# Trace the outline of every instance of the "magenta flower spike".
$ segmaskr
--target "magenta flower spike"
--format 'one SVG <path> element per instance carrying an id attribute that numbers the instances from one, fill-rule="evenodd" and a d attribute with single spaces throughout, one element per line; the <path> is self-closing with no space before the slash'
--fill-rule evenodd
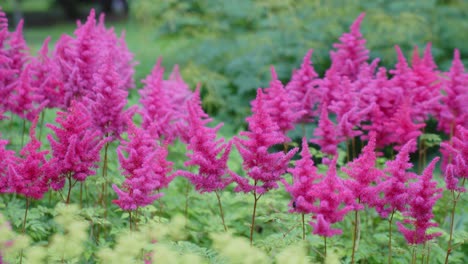
<path id="1" fill-rule="evenodd" d="M 343 232 L 338 229 L 332 229 L 329 225 L 342 221 L 346 214 L 357 206 L 354 200 L 353 194 L 350 191 L 344 184 L 343 180 L 337 176 L 336 166 L 337 156 L 335 156 L 331 162 L 327 173 L 323 180 L 310 191 L 310 195 L 314 196 L 319 201 L 319 205 L 313 205 L 313 210 L 316 220 L 315 222 L 310 222 L 311 226 L 317 228 L 313 230 L 313 233 L 323 236 L 328 236 L 340 234 Z M 323 221 L 319 219 L 319 215 L 323 217 Z"/>
<path id="2" fill-rule="evenodd" d="M 125 104 L 126 106 L 128 91 L 119 88 L 121 80 L 115 69 L 111 55 L 112 54 L 108 54 L 103 59 L 101 67 L 94 76 L 94 80 L 96 84 L 94 91 L 95 94 L 94 99 L 88 98 L 86 100 L 87 107 L 90 109 L 91 117 L 94 128 L 101 132 L 103 136 L 112 138 L 111 140 L 119 139 L 121 134 L 125 131 L 126 125 L 126 119 L 130 117 L 134 109 L 124 110 Z"/>
<path id="3" fill-rule="evenodd" d="M 351 178 L 345 181 L 346 186 L 350 189 L 354 196 L 359 202 L 367 205 L 370 207 L 374 207 L 378 202 L 380 188 L 377 184 L 381 181 L 384 175 L 382 171 L 376 167 L 377 156 L 375 151 L 376 145 L 376 132 L 371 132 L 368 144 L 364 147 L 360 156 L 351 162 L 346 167 L 342 169 Z"/>
<path id="4" fill-rule="evenodd" d="M 444 173 L 446 185 L 446 189 L 453 191 L 466 192 L 464 186 L 459 186 L 459 180 L 464 178 L 468 178 L 468 129 L 465 128 L 459 125 L 456 130 L 451 142 L 441 142 L 441 151 L 443 159 L 441 168 Z"/>
<path id="5" fill-rule="evenodd" d="M 101 134 L 97 131 L 92 129 L 91 118 L 89 112 L 83 104 L 78 102 L 73 102 L 67 112 L 58 112 L 56 121 L 59 126 L 49 124 L 45 125 L 50 128 L 55 134 L 55 139 L 53 135 L 46 136 L 51 144 L 53 161 L 57 171 L 57 177 L 52 180 L 51 186 L 54 190 L 58 190 L 62 189 L 65 183 L 66 177 L 71 177 L 75 180 L 80 182 L 85 181 L 88 176 L 95 175 L 100 162 L 100 152 L 106 141 L 101 139 Z"/>
<path id="6" fill-rule="evenodd" d="M 187 147 L 188 151 L 187 156 L 190 159 L 183 164 L 187 167 L 192 166 L 198 167 L 198 172 L 194 173 L 189 171 L 183 171 L 178 173 L 191 181 L 197 191 L 202 192 L 214 192 L 222 190 L 233 181 L 229 174 L 229 170 L 227 166 L 227 162 L 231 148 L 231 142 L 225 144 L 224 139 L 216 140 L 216 134 L 223 124 L 220 124 L 213 128 L 211 128 L 205 125 L 213 120 L 204 112 L 201 106 L 201 102 L 199 96 L 194 96 L 187 104 L 188 114 L 185 118 L 187 123 L 186 132 L 189 139 Z M 194 94 L 199 95 L 199 88 Z"/>
<path id="7" fill-rule="evenodd" d="M 120 166 L 123 174 L 126 178 L 120 189 L 115 183 L 112 187 L 119 197 L 112 201 L 122 209 L 128 211 L 135 210 L 139 207 L 147 206 L 163 195 L 159 191 L 167 187 L 174 177 L 168 174 L 172 171 L 172 163 L 166 160 L 168 153 L 166 146 L 159 146 L 156 142 L 145 130 L 136 127 L 130 119 L 128 119 L 128 141 L 123 141 L 121 145 L 117 148 Z"/>
<path id="8" fill-rule="evenodd" d="M 185 107 L 180 107 L 186 103 L 190 98 L 192 96 L 192 92 L 187 84 L 183 79 L 180 73 L 178 65 L 175 65 L 169 77 L 169 79 L 164 82 L 164 88 L 172 104 L 176 106 L 179 110 L 179 114 L 185 115 L 186 111 Z"/>
<path id="9" fill-rule="evenodd" d="M 11 150 L 6 149 L 7 144 L 8 146 L 8 141 L 6 140 L 0 139 L 0 193 L 6 193 L 11 192 L 10 188 L 10 184 L 8 176 L 8 169 L 11 164 L 15 164 L 18 163 L 18 159 L 15 156 L 15 152 Z"/>
<path id="10" fill-rule="evenodd" d="M 290 82 L 287 84 L 285 89 L 290 93 L 293 101 L 299 103 L 298 107 L 296 111 L 304 111 L 304 114 L 299 121 L 305 123 L 313 121 L 313 118 L 318 114 L 316 109 L 318 104 L 320 103 L 319 77 L 317 73 L 316 73 L 312 64 L 311 58 L 313 51 L 311 48 L 305 55 L 302 62 L 301 67 L 293 72 Z"/>
<path id="11" fill-rule="evenodd" d="M 408 210 L 403 212 L 403 215 L 407 218 L 402 222 L 397 222 L 398 229 L 404 236 L 408 244 L 422 244 L 438 236 L 442 236 L 442 233 L 438 232 L 428 234 L 427 230 L 432 227 L 438 227 L 437 223 L 433 222 L 433 207 L 438 199 L 442 197 L 442 188 L 437 188 L 437 181 L 433 180 L 433 171 L 436 164 L 440 158 L 436 157 L 431 162 L 424 171 L 422 175 L 418 179 L 418 181 L 410 184 L 410 197 Z M 409 229 L 407 225 L 413 226 Z"/>
<path id="12" fill-rule="evenodd" d="M 289 204 L 291 212 L 306 214 L 313 213 L 313 205 L 317 198 L 311 194 L 310 190 L 313 190 L 318 183 L 323 177 L 323 176 L 317 173 L 317 169 L 314 165 L 307 141 L 305 137 L 302 140 L 301 160 L 296 161 L 295 168 L 289 168 L 288 171 L 293 177 L 293 181 L 292 185 L 288 184 L 284 179 L 282 181 L 285 185 L 286 190 L 291 196 L 291 201 Z"/>
<path id="13" fill-rule="evenodd" d="M 294 128 L 294 124 L 298 122 L 298 120 L 307 112 L 304 110 L 298 110 L 300 106 L 300 102 L 294 100 L 285 88 L 281 82 L 278 78 L 275 70 L 272 65 L 271 70 L 272 79 L 268 88 L 265 89 L 264 103 L 268 110 L 268 112 L 271 118 L 272 122 L 276 123 L 280 131 L 286 135 L 288 131 L 292 130 Z"/>
<path id="14" fill-rule="evenodd" d="M 415 149 L 416 144 L 415 140 L 411 140 L 404 145 L 400 150 L 395 159 L 386 162 L 384 171 L 386 175 L 378 185 L 381 190 L 383 197 L 379 204 L 375 207 L 377 211 L 382 217 L 386 217 L 390 214 L 396 211 L 405 212 L 407 208 L 411 195 L 407 186 L 409 181 L 417 177 L 418 176 L 414 173 L 406 171 L 414 166 L 409 162 L 410 158 L 409 155 L 412 149 Z"/>
<path id="15" fill-rule="evenodd" d="M 23 148 L 20 152 L 21 157 L 16 162 L 9 165 L 8 172 L 9 192 L 10 192 L 22 195 L 28 198 L 32 198 L 38 200 L 42 199 L 43 195 L 49 190 L 50 179 L 54 173 L 51 163 L 46 160 L 47 151 L 40 151 L 41 146 L 41 142 L 36 139 L 35 130 L 37 122 L 37 117 L 33 122 L 33 123 L 30 129 L 30 140 Z"/>
<path id="16" fill-rule="evenodd" d="M 280 152 L 269 153 L 268 149 L 273 145 L 282 144 L 287 141 L 287 137 L 283 133 L 279 132 L 279 127 L 271 119 L 267 111 L 262 90 L 259 88 L 257 91 L 257 97 L 252 103 L 252 116 L 245 118 L 249 124 L 249 130 L 240 132 L 240 136 L 245 138 L 235 137 L 234 142 L 243 159 L 243 167 L 249 177 L 253 183 L 247 178 L 241 177 L 232 173 L 231 174 L 238 185 L 235 189 L 235 191 L 249 192 L 253 191 L 257 194 L 262 194 L 272 189 L 278 188 L 278 182 L 286 171 L 290 160 L 297 150 L 297 148 L 291 149 L 288 153 Z"/>
<path id="17" fill-rule="evenodd" d="M 43 45 L 39 51 L 37 57 L 33 57 L 30 64 L 31 78 L 31 86 L 37 88 L 37 93 L 39 97 L 48 100 L 47 108 L 64 108 L 64 93 L 63 84 L 61 80 L 59 69 L 56 63 L 49 55 L 48 47 L 50 40 L 50 36 L 44 40 Z"/>
<path id="18" fill-rule="evenodd" d="M 350 32 L 342 35 L 339 39 L 340 43 L 333 44 L 333 47 L 338 50 L 330 52 L 330 55 L 333 65 L 337 67 L 339 76 L 345 76 L 353 81 L 357 79 L 361 66 L 367 62 L 369 58 L 369 50 L 365 47 L 366 41 L 363 37 L 360 31 L 360 26 L 366 14 L 362 12 L 350 27 Z"/>
<path id="19" fill-rule="evenodd" d="M 465 72 L 464 66 L 461 60 L 459 50 L 455 49 L 451 69 L 446 73 L 447 79 L 442 79 L 443 84 L 443 88 L 442 88 L 446 95 L 442 97 L 441 111 L 438 114 L 438 129 L 443 131 L 449 135 L 454 135 L 456 126 L 460 125 L 466 128 L 468 127 L 468 106 L 466 102 L 468 99 L 468 73 Z"/>
<path id="20" fill-rule="evenodd" d="M 315 139 L 311 139 L 310 142 L 314 143 L 320 146 L 322 152 L 329 155 L 337 155 L 337 146 L 341 141 L 339 137 L 337 129 L 334 123 L 329 119 L 328 114 L 327 105 L 322 105 L 320 119 L 317 127 L 314 132 Z"/>

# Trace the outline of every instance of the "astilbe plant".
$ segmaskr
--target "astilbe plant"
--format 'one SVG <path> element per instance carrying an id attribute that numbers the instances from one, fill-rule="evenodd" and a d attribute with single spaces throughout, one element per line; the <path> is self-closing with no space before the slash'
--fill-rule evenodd
<path id="1" fill-rule="evenodd" d="M 265 89 L 264 103 L 272 122 L 277 124 L 280 132 L 287 135 L 287 132 L 293 129 L 295 124 L 306 112 L 303 110 L 298 110 L 300 105 L 299 101 L 294 101 L 293 98 L 284 87 L 280 80 L 279 81 L 275 70 L 272 65 L 271 70 L 272 79 L 268 88 Z"/>
<path id="2" fill-rule="evenodd" d="M 338 133 L 336 126 L 329 118 L 329 113 L 326 105 L 321 105 L 321 111 L 320 118 L 318 122 L 318 126 L 314 132 L 314 138 L 309 141 L 320 146 L 322 152 L 332 156 L 337 154 L 337 147 L 341 140 Z M 323 162 L 326 164 L 329 163 L 329 159 L 325 157 Z"/>
<path id="3" fill-rule="evenodd" d="M 10 184 L 8 180 L 8 169 L 10 165 L 10 164 L 14 164 L 17 162 L 17 158 L 15 156 L 15 152 L 6 148 L 8 144 L 7 140 L 0 139 L 0 193 L 7 193 L 10 188 L 9 187 Z"/>
<path id="4" fill-rule="evenodd" d="M 247 193 L 252 191 L 254 198 L 254 208 L 252 216 L 252 220 L 250 236 L 251 244 L 253 241 L 253 232 L 255 221 L 256 206 L 259 198 L 268 191 L 272 189 L 278 188 L 278 183 L 288 168 L 288 164 L 293 155 L 297 152 L 297 148 L 291 149 L 287 153 L 281 152 L 276 152 L 270 153 L 268 149 L 275 145 L 282 144 L 287 141 L 287 137 L 279 131 L 278 125 L 272 121 L 267 111 L 267 107 L 264 103 L 264 95 L 261 89 L 258 89 L 256 98 L 252 103 L 252 116 L 245 118 L 249 125 L 249 130 L 240 132 L 240 135 L 246 138 L 235 137 L 233 140 L 243 159 L 243 168 L 249 178 L 245 178 L 232 173 L 231 174 L 238 185 L 234 190 L 238 192 L 241 191 Z M 249 179 L 253 180 L 253 185 Z"/>
<path id="5" fill-rule="evenodd" d="M 468 130 L 462 126 L 458 125 L 453 137 L 451 138 L 451 142 L 441 142 L 441 151 L 443 158 L 442 168 L 445 177 L 446 189 L 450 191 L 452 200 L 450 233 L 446 256 L 445 263 L 448 263 L 450 254 L 453 249 L 452 242 L 453 236 L 454 222 L 456 206 L 460 199 L 462 193 L 466 192 L 465 183 L 468 176 Z"/>
<path id="6" fill-rule="evenodd" d="M 402 213 L 406 218 L 403 223 L 397 222 L 399 230 L 404 236 L 406 240 L 409 244 L 422 244 L 429 240 L 442 234 L 439 232 L 428 234 L 427 231 L 429 228 L 438 226 L 438 224 L 432 221 L 434 216 L 433 211 L 433 207 L 437 201 L 442 195 L 442 189 L 437 187 L 437 181 L 433 181 L 433 173 L 435 165 L 438 161 L 440 159 L 436 156 L 424 171 L 422 175 L 418 177 L 418 181 L 410 183 L 409 187 L 410 199 L 408 205 L 408 210 Z M 403 224 L 408 224 L 414 227 L 412 229 L 408 228 Z"/>
<path id="7" fill-rule="evenodd" d="M 91 120 L 90 114 L 86 107 L 80 102 L 74 102 L 66 112 L 58 112 L 56 120 L 58 126 L 50 124 L 46 125 L 55 133 L 55 137 L 51 134 L 47 136 L 52 149 L 52 160 L 54 163 L 57 171 L 56 178 L 52 179 L 51 186 L 53 190 L 59 190 L 63 188 L 67 179 L 69 182 L 69 188 L 66 202 L 69 202 L 71 187 L 78 182 L 84 182 L 88 176 L 95 175 L 100 159 L 100 152 L 106 141 L 101 138 L 101 134 L 97 130 L 93 130 Z M 72 180 L 76 181 L 72 184 Z"/>
<path id="8" fill-rule="evenodd" d="M 442 79 L 442 89 L 445 93 L 441 100 L 442 102 L 440 111 L 438 115 L 438 128 L 449 135 L 454 136 L 455 128 L 460 125 L 468 129 L 468 106 L 466 102 L 468 99 L 468 73 L 465 72 L 464 66 L 461 60 L 459 50 L 455 49 L 451 68 L 446 74 L 445 72 L 446 78 Z"/>
<path id="9" fill-rule="evenodd" d="M 168 174 L 172 171 L 172 163 L 166 160 L 168 153 L 166 145 L 159 146 L 154 139 L 144 130 L 135 126 L 132 121 L 128 118 L 128 141 L 123 141 L 121 145 L 117 148 L 120 166 L 123 173 L 126 178 L 120 189 L 116 184 L 112 186 L 119 198 L 112 201 L 122 209 L 130 212 L 136 210 L 140 207 L 146 206 L 152 203 L 163 195 L 160 190 L 167 187 L 174 177 Z"/>
<path id="10" fill-rule="evenodd" d="M 178 174 L 187 178 L 195 187 L 195 189 L 201 193 L 208 192 L 213 192 L 216 194 L 224 229 L 227 230 L 224 219 L 224 215 L 220 198 L 220 191 L 224 190 L 228 184 L 232 183 L 232 179 L 229 175 L 229 170 L 227 163 L 231 149 L 231 140 L 227 144 L 224 139 L 216 139 L 216 135 L 223 124 L 219 124 L 213 128 L 206 126 L 212 121 L 203 110 L 201 106 L 201 101 L 199 95 L 200 92 L 198 88 L 187 105 L 188 114 L 185 118 L 187 135 L 190 139 L 187 146 L 187 156 L 189 159 L 183 164 L 187 167 L 193 166 L 198 167 L 198 172 L 184 171 L 180 171 Z"/>
<path id="11" fill-rule="evenodd" d="M 330 56 L 333 64 L 335 65 L 339 65 L 339 69 L 338 74 L 341 76 L 345 76 L 351 80 L 355 80 L 359 72 L 361 66 L 366 63 L 369 58 L 369 50 L 367 50 L 365 46 L 366 40 L 362 36 L 360 30 L 360 26 L 365 16 L 365 13 L 361 13 L 358 17 L 353 23 L 350 27 L 350 32 L 343 34 L 340 38 L 341 43 L 332 44 L 334 45 L 332 46 L 338 50 L 330 52 Z"/>
<path id="12" fill-rule="evenodd" d="M 320 80 L 318 75 L 315 71 L 311 61 L 313 51 L 312 49 L 307 52 L 299 69 L 293 71 L 291 79 L 285 88 L 295 102 L 299 102 L 298 106 L 297 111 L 303 111 L 303 114 L 299 120 L 299 121 L 304 123 L 311 122 L 317 114 L 316 108 L 320 101 L 320 92 L 318 88 Z"/>
<path id="13" fill-rule="evenodd" d="M 302 214 L 303 239 L 305 239 L 305 225 L 304 216 L 313 212 L 313 205 L 316 199 L 316 197 L 310 192 L 323 176 L 318 173 L 313 161 L 306 138 L 304 137 L 302 140 L 301 159 L 296 161 L 294 168 L 289 168 L 288 171 L 292 176 L 294 181 L 290 185 L 286 180 L 282 179 L 282 181 L 285 186 L 286 191 L 291 195 L 291 200 L 289 204 L 291 212 L 294 212 Z"/>

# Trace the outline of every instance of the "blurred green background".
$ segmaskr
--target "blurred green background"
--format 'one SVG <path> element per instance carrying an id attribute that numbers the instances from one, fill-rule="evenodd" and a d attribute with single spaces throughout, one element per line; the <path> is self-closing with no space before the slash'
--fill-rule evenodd
<path id="1" fill-rule="evenodd" d="M 462 56 L 468 53 L 468 1 L 458 0 L 402 0 L 386 1 L 382 0 L 364 1 L 324 0 L 238 0 L 189 0 L 185 1 L 169 0 L 129 0 L 129 14 L 111 14 L 106 24 L 115 27 L 118 33 L 125 29 L 128 45 L 139 63 L 136 74 L 137 85 L 141 86 L 140 80 L 149 73 L 157 58 L 161 56 L 168 75 L 174 64 L 179 64 L 184 78 L 193 88 L 197 82 L 201 82 L 204 107 L 210 114 L 226 122 L 235 129 L 244 124 L 244 119 L 250 112 L 249 101 L 254 98 L 256 88 L 268 86 L 269 79 L 269 66 L 274 65 L 281 80 L 286 83 L 289 79 L 294 68 L 298 68 L 303 57 L 308 49 L 314 49 L 313 58 L 314 67 L 322 75 L 330 64 L 329 51 L 342 33 L 347 32 L 352 21 L 362 12 L 367 12 L 361 29 L 371 53 L 371 58 L 381 57 L 380 65 L 390 68 L 397 61 L 393 45 L 399 45 L 408 57 L 414 46 L 424 47 L 427 42 L 433 42 L 433 55 L 441 70 L 447 70 L 450 65 L 454 47 L 460 49 Z M 25 18 L 25 37 L 33 52 L 37 50 L 46 36 L 51 36 L 54 43 L 62 33 L 72 34 L 76 23 L 67 19 L 59 0 L 7 0 L 3 7 L 12 18 L 17 3 Z M 77 3 L 79 17 L 85 17 L 90 8 L 102 9 L 98 1 L 66 0 Z M 50 21 L 39 19 L 41 14 L 46 14 Z"/>

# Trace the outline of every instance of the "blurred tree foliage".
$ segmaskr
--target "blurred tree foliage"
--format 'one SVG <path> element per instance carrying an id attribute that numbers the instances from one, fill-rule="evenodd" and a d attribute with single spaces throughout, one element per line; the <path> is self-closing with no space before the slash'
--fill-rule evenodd
<path id="1" fill-rule="evenodd" d="M 367 12 L 361 28 L 373 58 L 379 57 L 383 66 L 392 67 L 396 60 L 394 45 L 399 45 L 408 56 L 415 45 L 422 47 L 428 42 L 433 42 L 433 54 L 441 69 L 446 70 L 450 64 L 454 48 L 459 48 L 462 54 L 468 54 L 468 34 L 461 34 L 468 31 L 468 1 L 458 0 L 396 0 L 392 1 L 378 0 L 371 1 L 319 0 L 241 0 L 237 1 L 225 0 L 189 0 L 185 1 L 169 0 L 155 2 L 151 0 L 134 0 L 131 7 L 133 18 L 145 27 L 154 28 L 155 40 L 169 39 L 170 51 L 163 54 L 167 63 L 181 65 L 184 76 L 192 84 L 201 81 L 205 108 L 212 114 L 240 125 L 249 113 L 249 101 L 254 98 L 256 88 L 268 86 L 269 79 L 269 66 L 274 65 L 282 81 L 288 81 L 294 68 L 298 68 L 303 57 L 308 49 L 314 49 L 313 58 L 314 67 L 322 75 L 330 64 L 329 53 L 341 34 L 348 31 L 351 23 L 362 12 Z"/>

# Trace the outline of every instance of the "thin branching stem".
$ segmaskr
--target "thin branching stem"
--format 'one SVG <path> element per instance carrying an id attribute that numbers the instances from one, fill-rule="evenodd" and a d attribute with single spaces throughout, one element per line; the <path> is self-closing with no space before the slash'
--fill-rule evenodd
<path id="1" fill-rule="evenodd" d="M 449 256 L 452 250 L 453 250 L 452 245 L 453 234 L 454 224 L 454 220 L 456 208 L 456 206 L 462 192 L 459 192 L 457 195 L 455 190 L 451 190 L 453 201 L 451 213 L 451 217 L 450 232 L 447 250 L 445 261 L 445 264 L 448 264 L 449 262 Z M 464 178 L 463 177 L 462 186 L 464 186 L 466 178 Z"/>
<path id="2" fill-rule="evenodd" d="M 302 239 L 305 240 L 305 215 L 306 214 L 302 213 Z"/>
<path id="3" fill-rule="evenodd" d="M 24 136 L 26 129 L 26 121 L 27 120 L 23 119 L 22 127 L 21 142 L 21 148 L 23 148 L 24 144 Z"/>
<path id="4" fill-rule="evenodd" d="M 352 255 L 351 259 L 351 263 L 355 263 L 355 256 L 357 241 L 359 225 L 358 214 L 358 210 L 355 210 L 354 219 L 354 225 L 353 238 Z M 358 203 L 360 203 L 359 200 Z"/>
<path id="5" fill-rule="evenodd" d="M 23 220 L 22 229 L 22 234 L 24 234 L 26 230 L 26 223 L 27 219 L 28 211 L 30 204 L 30 198 L 26 197 L 26 205 L 25 212 Z M 21 250 L 20 255 L 20 264 L 22 263 L 23 255 L 23 250 Z"/>
<path id="6" fill-rule="evenodd" d="M 324 238 L 324 255 L 323 253 L 324 259 L 325 259 L 327 255 L 327 237 L 326 236 L 322 237 Z"/>
<path id="7" fill-rule="evenodd" d="M 253 244 L 253 233 L 255 225 L 255 219 L 257 204 L 258 201 L 261 196 L 262 195 L 257 195 L 256 189 L 254 189 L 253 193 L 254 197 L 254 203 L 252 217 L 250 232 L 250 241 L 251 247 Z M 256 181 L 255 183 L 255 187 L 256 187 L 257 183 Z"/>
<path id="8" fill-rule="evenodd" d="M 215 191 L 216 196 L 218 201 L 219 211 L 220 211 L 220 215 L 225 232 L 226 230 L 227 232 L 227 227 L 225 223 L 223 208 L 222 206 L 220 194 L 219 195 L 218 191 Z"/>
<path id="9" fill-rule="evenodd" d="M 388 249 L 389 253 L 388 254 L 388 263 L 390 264 L 392 261 L 392 224 L 395 211 L 394 209 L 391 214 L 389 220 L 388 218 L 389 226 L 389 232 Z"/>

